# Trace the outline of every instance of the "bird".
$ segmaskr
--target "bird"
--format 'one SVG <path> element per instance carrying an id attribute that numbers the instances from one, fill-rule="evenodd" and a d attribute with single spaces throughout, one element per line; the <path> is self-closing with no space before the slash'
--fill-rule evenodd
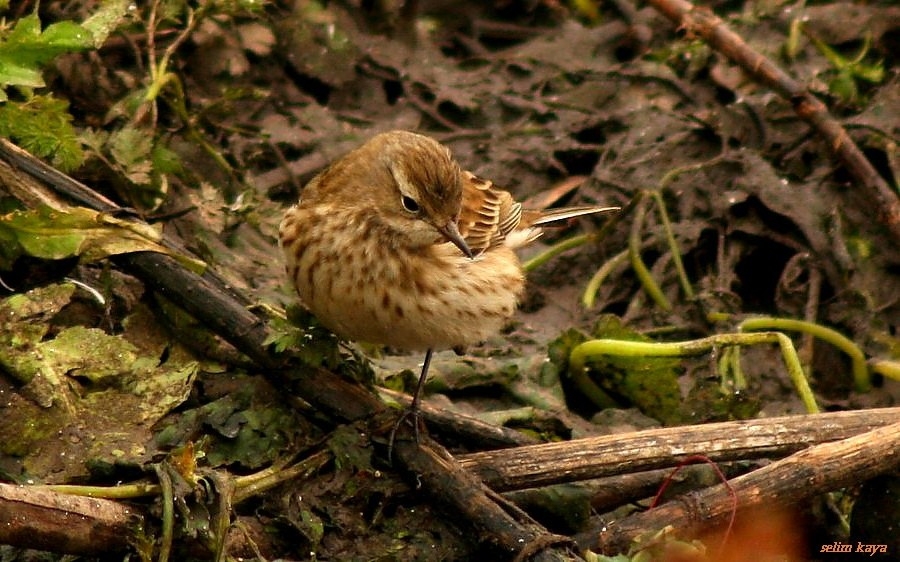
<path id="1" fill-rule="evenodd" d="M 514 313 L 525 286 L 525 276 L 515 250 L 539 238 L 546 225 L 579 216 L 616 211 L 618 207 L 582 206 L 545 210 L 526 210 L 510 193 L 460 167 L 448 148 L 429 136 L 398 130 L 379 134 L 327 166 L 302 189 L 298 203 L 287 210 L 279 228 L 280 245 L 284 253 L 287 275 L 302 301 L 319 322 L 342 339 L 426 352 L 410 407 L 393 428 L 390 444 L 402 419 L 411 414 L 417 442 L 421 394 L 435 348 L 460 351 L 500 331 Z"/>

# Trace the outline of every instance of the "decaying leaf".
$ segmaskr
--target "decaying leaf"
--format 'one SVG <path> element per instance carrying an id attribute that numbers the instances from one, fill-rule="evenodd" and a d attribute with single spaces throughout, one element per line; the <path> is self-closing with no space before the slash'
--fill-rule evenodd
<path id="1" fill-rule="evenodd" d="M 0 428 L 0 452 L 19 457 L 29 473 L 64 478 L 83 473 L 93 465 L 143 461 L 151 435 L 150 426 L 187 398 L 200 364 L 169 353 L 167 361 L 161 361 L 159 356 L 147 356 L 121 335 L 111 335 L 99 329 L 81 326 L 63 328 L 51 337 L 54 318 L 71 300 L 76 287 L 71 283 L 42 287 L 0 300 L 0 317 L 4 320 L 0 334 L 0 368 L 22 384 L 19 388 L 7 390 L 11 407 L 5 411 Z"/>
<path id="2" fill-rule="evenodd" d="M 202 262 L 176 253 L 161 244 L 162 236 L 160 231 L 153 227 L 84 208 L 74 207 L 64 211 L 44 207 L 30 211 L 19 211 L 0 216 L 0 240 L 3 244 L 0 248 L 0 268 L 10 269 L 17 258 L 22 254 L 43 259 L 53 260 L 78 256 L 86 263 L 121 254 L 144 251 L 164 253 L 177 259 L 196 272 L 201 272 L 205 266 Z"/>

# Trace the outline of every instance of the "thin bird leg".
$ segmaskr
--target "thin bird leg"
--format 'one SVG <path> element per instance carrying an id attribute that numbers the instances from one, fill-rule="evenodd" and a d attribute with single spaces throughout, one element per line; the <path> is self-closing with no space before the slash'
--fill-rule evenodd
<path id="1" fill-rule="evenodd" d="M 433 355 L 433 349 L 427 349 L 419 380 L 418 381 L 409 410 L 413 416 L 418 417 L 421 395 Z"/>
<path id="2" fill-rule="evenodd" d="M 419 420 L 421 395 L 430 365 L 433 353 L 433 349 L 427 349 L 422 369 L 413 397 L 410 407 L 402 414 L 394 425 L 389 437 L 388 446 L 388 460 L 390 461 L 396 434 L 400 426 L 408 417 L 412 417 L 414 438 L 417 444 L 419 441 Z"/>

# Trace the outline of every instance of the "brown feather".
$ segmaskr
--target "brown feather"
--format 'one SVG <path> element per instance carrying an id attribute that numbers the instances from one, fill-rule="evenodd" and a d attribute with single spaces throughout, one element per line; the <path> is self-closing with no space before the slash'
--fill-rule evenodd
<path id="1" fill-rule="evenodd" d="M 617 210 L 617 207 L 580 206 L 540 211 L 530 210 L 523 210 L 521 203 L 515 201 L 510 193 L 494 186 L 493 182 L 479 177 L 467 171 L 463 171 L 462 206 L 458 224 L 460 232 L 473 253 L 478 254 L 498 245 L 509 243 L 514 247 L 522 246 L 538 238 L 543 232 L 542 226 L 550 223 L 562 221 L 585 215 Z"/>

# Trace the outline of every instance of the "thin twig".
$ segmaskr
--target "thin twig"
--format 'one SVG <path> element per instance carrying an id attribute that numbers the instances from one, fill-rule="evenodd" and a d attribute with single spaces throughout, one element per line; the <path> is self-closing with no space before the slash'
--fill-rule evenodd
<path id="1" fill-rule="evenodd" d="M 810 124 L 858 182 L 868 200 L 873 213 L 890 234 L 888 238 L 893 242 L 895 249 L 900 247 L 900 200 L 887 183 L 876 171 L 839 122 L 830 115 L 826 106 L 820 101 L 800 82 L 794 79 L 770 60 L 754 50 L 738 35 L 727 27 L 724 22 L 706 7 L 697 7 L 684 0 L 648 0 L 653 6 L 690 35 L 698 36 L 738 65 L 756 80 L 772 89 L 791 102 L 796 113 Z"/>

